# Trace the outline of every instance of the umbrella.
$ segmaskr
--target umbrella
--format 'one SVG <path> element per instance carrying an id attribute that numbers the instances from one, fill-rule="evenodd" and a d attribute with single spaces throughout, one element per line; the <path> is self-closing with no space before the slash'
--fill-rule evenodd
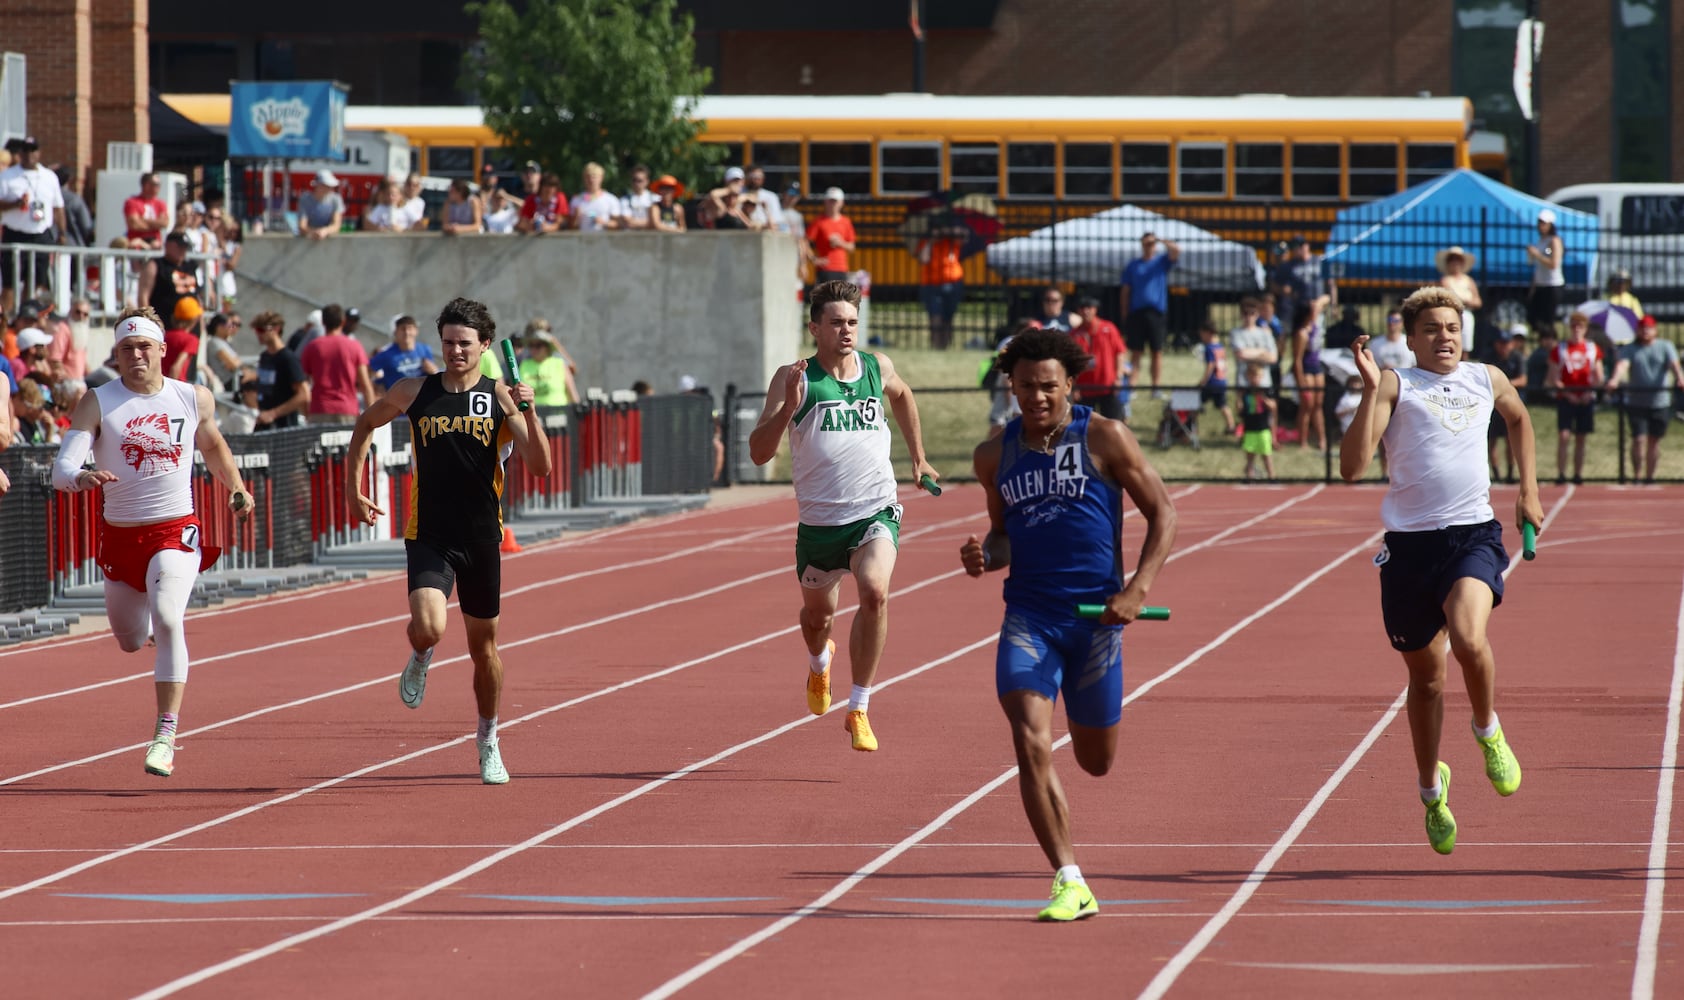
<path id="1" fill-rule="evenodd" d="M 961 258 L 977 254 L 999 238 L 1003 230 L 994 201 L 982 194 L 969 194 L 956 198 L 949 192 L 937 192 L 914 200 L 908 204 L 908 216 L 898 230 L 910 253 L 916 255 L 919 242 L 932 238 L 950 238 L 962 240 Z"/>
<path id="2" fill-rule="evenodd" d="M 1586 301 L 1575 308 L 1575 312 L 1585 315 L 1593 325 L 1600 325 L 1614 345 L 1630 344 L 1635 340 L 1639 319 L 1636 313 L 1628 307 L 1615 305 L 1606 300 Z"/>

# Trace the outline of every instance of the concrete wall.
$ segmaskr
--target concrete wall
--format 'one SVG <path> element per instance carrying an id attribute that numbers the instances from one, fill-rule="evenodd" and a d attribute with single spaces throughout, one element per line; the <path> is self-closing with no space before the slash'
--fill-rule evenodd
<path id="1" fill-rule="evenodd" d="M 625 389 L 641 378 L 661 392 L 675 391 L 681 375 L 691 374 L 720 400 L 728 382 L 747 392 L 762 392 L 778 366 L 798 358 L 804 334 L 795 281 L 796 245 L 789 236 L 737 232 L 657 233 L 565 233 L 546 237 L 341 234 L 321 242 L 275 235 L 247 239 L 239 270 L 238 312 L 248 321 L 233 346 L 244 355 L 259 351 L 248 322 L 257 313 L 272 309 L 284 315 L 289 333 L 301 325 L 308 310 L 333 302 L 360 309 L 365 327 L 358 334 L 371 353 L 385 343 L 391 316 L 410 312 L 421 321 L 422 339 L 438 349 L 435 317 L 448 300 L 459 295 L 486 302 L 498 325 L 498 336 L 517 335 L 532 317 L 546 317 L 578 364 L 580 388 Z"/>

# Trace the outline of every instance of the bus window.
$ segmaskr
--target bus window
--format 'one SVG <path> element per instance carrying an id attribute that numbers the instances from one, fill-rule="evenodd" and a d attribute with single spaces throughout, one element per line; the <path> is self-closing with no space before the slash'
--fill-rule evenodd
<path id="1" fill-rule="evenodd" d="M 1177 146 L 1177 194 L 1183 197 L 1220 197 L 1227 194 L 1226 162 L 1227 145 L 1219 142 L 1182 142 Z"/>
<path id="2" fill-rule="evenodd" d="M 848 195 L 870 196 L 871 191 L 872 156 L 870 142 L 814 142 L 809 144 L 809 182 L 807 190 L 816 196 L 831 186 L 838 187 Z"/>
<path id="3" fill-rule="evenodd" d="M 1073 143 L 1064 144 L 1064 167 L 1063 171 L 1064 197 L 1074 199 L 1110 199 L 1112 195 L 1112 149 L 1109 143 Z"/>
<path id="4" fill-rule="evenodd" d="M 1056 170 L 1055 165 L 1055 148 L 1053 143 L 1007 143 L 1007 174 L 1006 195 L 1013 197 L 1053 197 L 1055 193 Z"/>
<path id="5" fill-rule="evenodd" d="M 1349 196 L 1353 199 L 1368 199 L 1389 196 L 1398 190 L 1397 182 L 1398 152 L 1396 144 L 1351 143 L 1349 147 Z"/>
<path id="6" fill-rule="evenodd" d="M 781 193 L 792 184 L 800 184 L 800 142 L 754 142 L 751 147 L 751 162 L 762 168 L 765 174 L 765 188 Z"/>
<path id="7" fill-rule="evenodd" d="M 427 169 L 426 173 L 431 176 L 440 177 L 473 179 L 474 171 L 474 147 L 428 146 L 426 150 Z"/>
<path id="8" fill-rule="evenodd" d="M 1149 143 L 1122 143 L 1121 148 L 1121 185 L 1123 198 L 1148 199 L 1167 199 L 1170 193 L 1169 174 L 1169 143 Z"/>
<path id="9" fill-rule="evenodd" d="M 1406 147 L 1406 169 L 1405 186 L 1409 187 L 1455 170 L 1455 147 L 1451 144 L 1429 143 L 1409 143 Z"/>
<path id="10" fill-rule="evenodd" d="M 981 193 L 994 198 L 1000 191 L 999 166 L 999 147 L 994 144 L 954 144 L 949 149 L 950 182 L 949 189 L 956 194 Z"/>
<path id="11" fill-rule="evenodd" d="M 1235 193 L 1237 197 L 1279 199 L 1284 193 L 1284 151 L 1281 143 L 1236 143 L 1234 151 L 1235 159 Z"/>
<path id="12" fill-rule="evenodd" d="M 1335 143 L 1316 144 L 1293 143 L 1291 164 L 1292 196 L 1293 200 L 1324 199 L 1334 200 L 1340 198 L 1340 146 Z"/>
<path id="13" fill-rule="evenodd" d="M 884 195 L 900 195 L 923 194 L 941 190 L 941 158 L 942 148 L 940 142 L 894 142 L 884 141 L 879 144 L 880 171 L 878 181 L 879 192 Z"/>

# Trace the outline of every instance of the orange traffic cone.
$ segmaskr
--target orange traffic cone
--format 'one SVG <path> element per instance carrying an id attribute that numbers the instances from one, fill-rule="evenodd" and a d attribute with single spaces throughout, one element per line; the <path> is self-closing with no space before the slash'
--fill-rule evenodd
<path id="1" fill-rule="evenodd" d="M 505 526 L 503 530 L 503 537 L 500 548 L 501 553 L 518 553 L 522 551 L 522 547 L 519 544 L 512 530 Z"/>

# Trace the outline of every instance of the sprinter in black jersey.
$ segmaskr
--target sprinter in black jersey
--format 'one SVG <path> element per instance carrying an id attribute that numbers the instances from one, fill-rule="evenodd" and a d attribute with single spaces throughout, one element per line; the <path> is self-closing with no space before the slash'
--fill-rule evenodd
<path id="1" fill-rule="evenodd" d="M 504 671 L 496 645 L 500 597 L 501 498 L 505 447 L 512 444 L 533 474 L 548 475 L 552 458 L 536 407 L 519 414 L 516 405 L 534 400 L 533 390 L 527 385 L 506 386 L 480 374 L 480 359 L 495 337 L 495 325 L 485 305 L 459 297 L 446 305 L 436 321 L 443 348 L 443 372 L 399 381 L 358 418 L 351 441 L 346 487 L 355 520 L 372 524 L 382 512 L 362 491 L 363 467 L 371 431 L 403 414 L 411 423 L 415 475 L 405 533 L 411 618 L 407 631 L 412 653 L 400 678 L 400 697 L 410 709 L 421 705 L 434 648 L 445 630 L 448 597 L 457 582 L 469 653 L 474 665 L 473 684 L 479 715 L 477 737 L 482 781 L 490 785 L 509 782 L 497 740 L 497 716 Z"/>

